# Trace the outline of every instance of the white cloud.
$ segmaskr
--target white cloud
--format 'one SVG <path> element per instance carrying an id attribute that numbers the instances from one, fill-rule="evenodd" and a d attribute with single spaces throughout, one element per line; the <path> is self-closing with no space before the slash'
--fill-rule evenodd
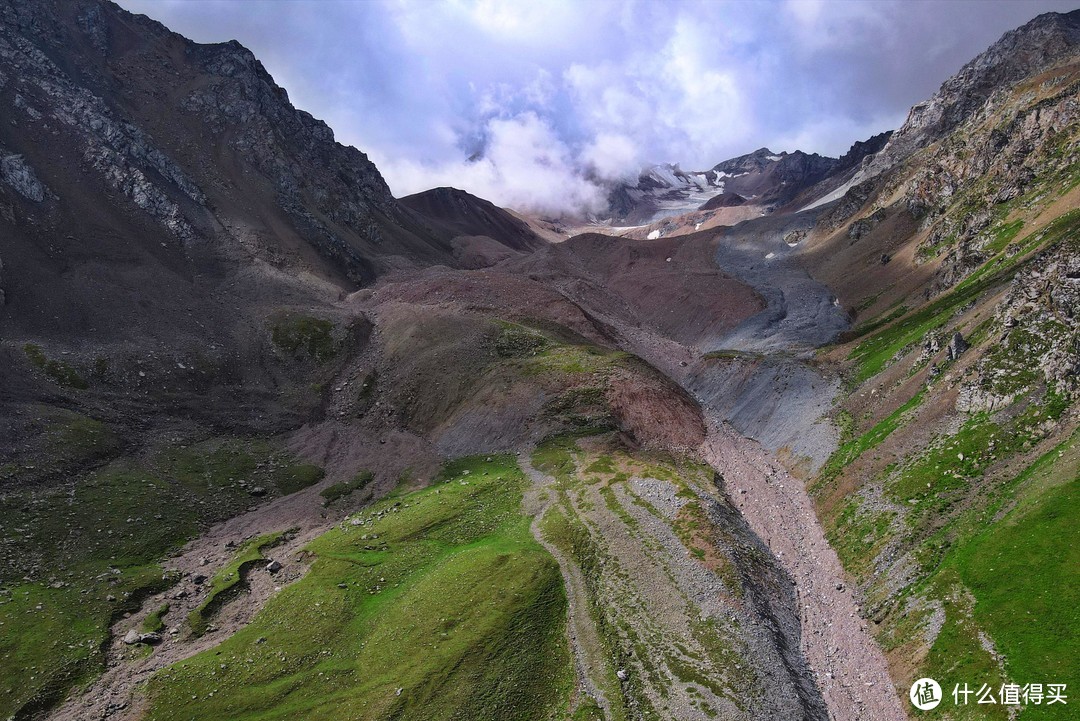
<path id="1" fill-rule="evenodd" d="M 484 128 L 488 141 L 483 157 L 474 161 L 460 160 L 430 164 L 387 158 L 379 164 L 396 195 L 405 195 L 440 186 L 459 187 L 502 206 L 553 214 L 568 211 L 597 212 L 603 208 L 604 190 L 586 179 L 569 148 L 559 139 L 550 125 L 533 113 L 528 112 L 512 118 L 490 120 Z"/>
<path id="2" fill-rule="evenodd" d="M 640 152 L 638 147 L 628 136 L 604 132 L 599 134 L 582 150 L 581 157 L 586 166 L 600 178 L 612 180 L 628 180 L 637 175 L 641 168 Z"/>
<path id="3" fill-rule="evenodd" d="M 118 0 L 127 8 L 148 14 L 202 43 L 236 38 L 253 50 L 299 106 L 328 121 L 339 139 L 369 153 L 399 195 L 441 184 L 453 185 L 504 204 L 548 209 L 591 207 L 603 193 L 585 178 L 623 177 L 647 162 L 679 162 L 685 169 L 701 169 L 758 147 L 839 154 L 852 142 L 898 124 L 911 104 L 928 97 L 945 78 L 1009 29 L 1046 10 L 1070 10 L 1075 0 L 955 0 L 912 3 L 899 0 L 776 0 L 753 3 L 627 0 L 444 0 L 371 0 L 367 1 L 233 0 Z M 478 148 L 484 151 L 482 162 L 465 162 Z"/>

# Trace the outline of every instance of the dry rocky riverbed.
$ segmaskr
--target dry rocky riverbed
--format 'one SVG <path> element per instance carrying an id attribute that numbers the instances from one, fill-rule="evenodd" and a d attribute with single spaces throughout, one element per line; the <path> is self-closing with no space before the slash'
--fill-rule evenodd
<path id="1" fill-rule="evenodd" d="M 828 544 L 803 485 L 754 442 L 740 436 L 723 424 L 713 423 L 702 454 L 723 477 L 726 489 L 749 526 L 761 537 L 793 581 L 797 593 L 802 631 L 800 647 L 833 718 L 839 721 L 850 719 L 885 720 L 907 718 L 888 673 L 885 658 L 869 633 L 835 551 Z"/>

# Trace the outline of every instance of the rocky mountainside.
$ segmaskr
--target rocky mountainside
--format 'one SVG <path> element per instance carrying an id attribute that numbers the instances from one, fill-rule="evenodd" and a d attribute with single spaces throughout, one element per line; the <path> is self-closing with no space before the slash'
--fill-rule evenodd
<path id="1" fill-rule="evenodd" d="M 908 120 L 844 195 L 826 206 L 799 253 L 814 277 L 830 285 L 855 324 L 823 358 L 845 372 L 849 386 L 831 414 L 842 431 L 841 446 L 808 482 L 830 540 L 857 585 L 900 688 L 923 675 L 961 684 L 965 677 L 988 678 L 987 684 L 1025 683 L 1038 676 L 1054 676 L 1075 684 L 1076 594 L 1059 583 L 1074 574 L 1080 460 L 1077 456 L 1079 350 L 1076 319 L 1076 271 L 1080 250 L 1080 13 L 1044 15 L 1008 34 L 946 82 L 935 98 L 914 108 Z M 1016 616 L 1039 615 L 1038 628 L 1015 629 Z M 994 718 L 994 714 L 961 708 L 959 717 Z"/>
<path id="2" fill-rule="evenodd" d="M 929 99 L 913 106 L 904 124 L 894 134 L 881 160 L 882 167 L 900 161 L 913 152 L 941 139 L 983 108 L 986 103 L 994 104 L 996 95 L 1007 92 L 1012 85 L 1072 58 L 1080 38 L 1080 10 L 1065 14 L 1049 13 L 1039 16 L 1021 28 L 1007 32 L 993 45 L 961 68 L 959 72 L 943 83 L 940 89 Z"/>
<path id="3" fill-rule="evenodd" d="M 81 323 L 100 332 L 122 317 L 125 327 L 140 321 L 117 307 L 129 303 L 114 281 L 98 284 L 92 274 L 69 284 L 64 279 L 86 267 L 86 240 L 91 240 L 98 258 L 120 260 L 132 286 L 150 281 L 162 290 L 162 303 L 179 293 L 185 304 L 197 304 L 207 289 L 186 293 L 191 278 L 220 277 L 257 264 L 268 274 L 307 272 L 353 289 L 392 269 L 453 262 L 452 233 L 395 201 L 375 166 L 358 150 L 338 144 L 326 124 L 295 108 L 251 52 L 234 42 L 212 45 L 194 44 L 150 20 L 102 3 L 5 2 L 0 7 L 0 96 L 10 111 L 0 133 L 3 175 L 0 221 L 4 227 L 7 323 L 24 324 L 37 317 L 68 316 L 70 310 L 52 307 L 79 298 L 91 316 Z M 146 325 L 155 325 L 161 316 L 145 313 Z"/>
<path id="4" fill-rule="evenodd" d="M 0 3 L 0 502 L 0 717 L 20 719 L 493 718 L 605 721 L 907 718 L 907 687 L 924 675 L 952 685 L 1076 684 L 1080 355 L 1080 59 L 1075 14 L 1040 16 L 964 68 L 899 131 L 858 143 L 840 159 L 762 149 L 699 173 L 656 167 L 621 195 L 629 212 L 688 211 L 636 230 L 637 240 L 596 231 L 548 244 L 514 214 L 450 187 L 395 200 L 362 152 L 336 144 L 327 126 L 294 108 L 255 58 L 238 44 L 198 45 L 103 1 Z M 1015 704 L 946 708 L 954 718 L 1014 718 Z"/>

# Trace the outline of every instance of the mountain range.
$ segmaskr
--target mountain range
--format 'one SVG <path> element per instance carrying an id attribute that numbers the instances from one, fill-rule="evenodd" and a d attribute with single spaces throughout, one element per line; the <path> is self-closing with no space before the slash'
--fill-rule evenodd
<path id="1" fill-rule="evenodd" d="M 293 104 L 252 53 L 237 42 L 201 45 L 104 0 L 0 0 L 0 588 L 0 717 L 18 719 L 900 719 L 916 716 L 907 691 L 924 676 L 941 682 L 943 718 L 1052 717 L 1057 707 L 1034 702 L 1030 684 L 1077 686 L 1080 284 L 1080 11 L 1040 15 L 965 65 L 895 131 L 857 142 L 840 159 L 763 148 L 696 173 L 659 165 L 610 190 L 609 215 L 575 230 L 446 187 L 396 199 L 371 160 Z M 960 704 L 950 692 L 960 685 L 1028 688 L 1020 704 Z"/>

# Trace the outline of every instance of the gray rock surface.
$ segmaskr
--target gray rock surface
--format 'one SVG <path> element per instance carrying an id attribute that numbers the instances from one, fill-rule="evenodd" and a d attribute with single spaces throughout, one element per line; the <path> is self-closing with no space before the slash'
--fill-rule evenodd
<path id="1" fill-rule="evenodd" d="M 0 159 L 0 177 L 22 196 L 36 203 L 41 203 L 45 197 L 45 188 L 39 180 L 33 170 L 20 155 L 11 154 Z"/>

